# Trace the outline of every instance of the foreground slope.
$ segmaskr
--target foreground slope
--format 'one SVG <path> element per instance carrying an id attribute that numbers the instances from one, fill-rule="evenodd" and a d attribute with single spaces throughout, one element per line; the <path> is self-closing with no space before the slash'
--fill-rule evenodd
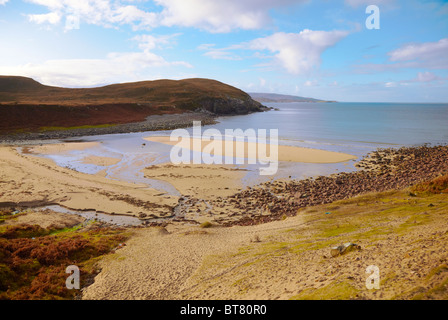
<path id="1" fill-rule="evenodd" d="M 205 229 L 189 226 L 169 225 L 165 228 L 138 229 L 120 252 L 101 261 L 100 266 L 102 270 L 93 284 L 84 290 L 83 299 L 269 299 L 448 299 L 448 254 L 445 247 L 448 239 L 447 213 L 447 194 L 420 193 L 416 196 L 410 196 L 409 189 L 379 193 L 372 193 L 328 204 L 301 209 L 296 217 L 254 226 L 237 226 L 230 228 L 213 227 Z M 347 242 L 357 243 L 362 248 L 334 258 L 331 254 L 331 248 Z M 370 275 L 366 270 L 371 265 L 379 267 L 379 289 L 367 289 L 366 281 Z"/>

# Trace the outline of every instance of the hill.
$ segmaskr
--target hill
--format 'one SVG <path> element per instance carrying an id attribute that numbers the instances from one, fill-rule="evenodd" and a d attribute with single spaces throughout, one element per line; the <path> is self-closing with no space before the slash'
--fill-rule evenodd
<path id="1" fill-rule="evenodd" d="M 249 93 L 249 94 L 252 98 L 253 99 L 261 103 L 266 102 L 275 102 L 279 103 L 292 102 L 330 102 L 332 101 L 328 101 L 311 98 L 298 96 L 288 95 L 269 93 Z"/>
<path id="2" fill-rule="evenodd" d="M 215 80 L 205 79 L 161 80 L 116 84 L 101 87 L 89 88 L 63 88 L 44 85 L 30 78 L 10 76 L 0 76 L 0 132 L 27 131 L 35 131 L 42 127 L 66 127 L 129 123 L 143 121 L 149 115 L 182 113 L 188 111 L 207 111 L 216 115 L 225 114 L 244 114 L 260 111 L 265 109 L 260 103 L 255 101 L 246 93 L 234 87 Z"/>

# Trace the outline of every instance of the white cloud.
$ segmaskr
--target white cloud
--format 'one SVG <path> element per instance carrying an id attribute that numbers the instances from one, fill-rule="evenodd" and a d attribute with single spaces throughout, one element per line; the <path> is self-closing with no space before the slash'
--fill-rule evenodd
<path id="1" fill-rule="evenodd" d="M 0 0 L 0 5 L 4 5 L 10 0 Z"/>
<path id="2" fill-rule="evenodd" d="M 38 24 L 46 23 L 55 24 L 59 23 L 61 19 L 61 15 L 59 13 L 55 12 L 49 12 L 51 13 L 43 14 L 32 14 L 28 15 L 29 21 L 34 22 Z"/>
<path id="3" fill-rule="evenodd" d="M 157 25 L 157 14 L 152 12 L 146 12 L 133 5 L 123 4 L 119 1 L 103 0 L 27 0 L 38 5 L 45 6 L 50 12 L 47 14 L 29 14 L 28 16 L 30 21 L 39 23 L 48 22 L 55 24 L 59 22 L 63 16 L 76 16 L 85 23 L 105 26 L 110 27 L 116 24 L 130 24 L 136 28 L 151 28 Z M 57 21 L 55 16 L 59 16 Z"/>
<path id="4" fill-rule="evenodd" d="M 438 68 L 448 68 L 448 38 L 444 38 L 436 42 L 432 42 L 408 44 L 402 47 L 388 53 L 391 62 L 410 62 L 416 67 L 432 66 Z"/>
<path id="5" fill-rule="evenodd" d="M 250 41 L 247 45 L 248 48 L 254 50 L 267 50 L 275 54 L 273 63 L 282 67 L 288 72 L 292 74 L 304 74 L 308 73 L 313 69 L 320 66 L 321 60 L 321 55 L 325 50 L 334 45 L 350 33 L 347 31 L 315 31 L 306 29 L 298 33 L 289 33 L 279 32 L 267 37 L 257 39 Z"/>
<path id="6" fill-rule="evenodd" d="M 16 66 L 0 66 L 0 74 L 28 76 L 49 85 L 76 87 L 94 86 L 104 84 L 127 81 L 149 80 L 160 78 L 160 75 L 154 73 L 162 71 L 166 75 L 168 68 L 173 67 L 193 68 L 189 63 L 182 61 L 167 61 L 162 57 L 150 51 L 161 44 L 168 44 L 175 35 L 162 36 L 158 37 L 147 35 L 141 35 L 131 39 L 139 42 L 139 47 L 143 50 L 138 52 L 110 53 L 104 58 L 100 59 L 71 59 L 49 60 L 43 62 L 39 64 L 27 64 Z"/>
<path id="7" fill-rule="evenodd" d="M 387 82 L 383 85 L 387 88 L 390 88 L 395 87 L 398 85 L 394 82 Z"/>
<path id="8" fill-rule="evenodd" d="M 345 4 L 350 6 L 356 8 L 362 5 L 364 6 L 375 5 L 379 6 L 380 5 L 386 5 L 395 2 L 395 0 L 373 0 L 345 0 Z"/>
<path id="9" fill-rule="evenodd" d="M 210 0 L 155 0 L 157 4 L 161 5 L 165 8 L 161 13 L 160 25 L 170 26 L 177 25 L 189 27 L 195 27 L 212 32 L 228 32 L 234 29 L 257 29 L 262 28 L 271 23 L 271 19 L 269 15 L 269 10 L 273 8 L 295 3 L 307 2 L 304 0 L 228 0 L 224 1 Z"/>
<path id="10" fill-rule="evenodd" d="M 441 78 L 434 74 L 430 72 L 426 71 L 427 72 L 418 72 L 417 76 L 415 79 L 415 81 L 422 82 L 431 82 L 436 80 L 440 80 Z"/>
<path id="11" fill-rule="evenodd" d="M 304 86 L 310 87 L 315 86 L 319 86 L 319 84 L 317 80 L 307 80 L 304 84 Z"/>
<path id="12" fill-rule="evenodd" d="M 418 68 L 433 69 L 448 69 L 448 38 L 444 38 L 436 42 L 414 43 L 405 45 L 397 49 L 388 52 L 389 60 L 388 62 L 375 64 L 363 64 L 355 66 L 355 71 L 359 73 L 376 73 L 394 71 L 402 69 Z"/>
<path id="13" fill-rule="evenodd" d="M 258 38 L 245 43 L 236 44 L 225 48 L 215 48 L 215 44 L 204 44 L 198 47 L 198 49 L 207 51 L 204 55 L 214 59 L 241 60 L 241 57 L 233 53 L 234 50 L 251 50 L 255 51 L 252 57 L 269 61 L 256 66 L 267 68 L 278 67 L 282 68 L 289 73 L 296 75 L 309 73 L 314 69 L 319 67 L 321 63 L 321 54 L 327 49 L 331 47 L 348 35 L 349 31 L 315 31 L 306 29 L 298 33 L 289 33 L 279 32 L 263 38 Z M 264 51 L 269 51 L 269 55 L 266 55 Z"/>
<path id="14" fill-rule="evenodd" d="M 210 57 L 210 58 L 218 60 L 242 60 L 242 58 L 234 53 L 230 50 L 237 48 L 239 46 L 233 46 L 226 48 L 213 48 L 216 46 L 213 44 L 203 44 L 197 47 L 198 50 L 205 50 L 204 56 Z"/>
<path id="15" fill-rule="evenodd" d="M 139 42 L 139 48 L 143 50 L 152 50 L 158 48 L 158 49 L 165 48 L 175 43 L 175 38 L 181 35 L 180 33 L 176 33 L 176 34 L 157 36 L 152 35 L 148 34 L 138 35 L 131 39 Z"/>
<path id="16" fill-rule="evenodd" d="M 401 80 L 400 83 L 402 85 L 409 85 L 413 84 L 429 86 L 436 85 L 444 83 L 447 78 L 444 78 L 440 77 L 433 73 L 428 71 L 424 71 L 426 72 L 418 72 L 416 77 L 412 79 L 408 80 Z"/>
<path id="17" fill-rule="evenodd" d="M 438 76 L 431 72 L 425 71 L 427 72 L 418 72 L 416 77 L 412 79 L 408 79 L 402 80 L 395 82 L 387 82 L 383 85 L 386 87 L 390 87 L 405 86 L 415 85 L 420 87 L 424 85 L 425 86 L 431 86 L 434 84 L 438 84 L 442 83 L 447 79 Z"/>
<path id="18" fill-rule="evenodd" d="M 308 0 L 228 0 L 224 1 L 208 0 L 154 0 L 156 4 L 162 7 L 161 12 L 150 12 L 139 8 L 137 1 L 135 5 L 129 5 L 129 1 L 121 0 L 29 0 L 27 1 L 46 7 L 53 14 L 57 14 L 61 17 L 65 15 L 77 15 L 86 23 L 108 26 L 119 24 L 131 24 L 137 29 L 147 29 L 162 26 L 175 26 L 194 27 L 213 32 L 229 32 L 235 29 L 258 29 L 263 28 L 272 23 L 269 11 L 274 8 L 296 3 L 306 2 Z M 29 14 L 31 21 L 37 21 L 35 16 L 33 20 Z"/>
<path id="19" fill-rule="evenodd" d="M 218 50 L 213 50 L 207 51 L 204 55 L 213 59 L 218 60 L 241 60 L 242 58 L 237 55 L 235 55 L 230 52 L 222 50 L 216 49 Z"/>

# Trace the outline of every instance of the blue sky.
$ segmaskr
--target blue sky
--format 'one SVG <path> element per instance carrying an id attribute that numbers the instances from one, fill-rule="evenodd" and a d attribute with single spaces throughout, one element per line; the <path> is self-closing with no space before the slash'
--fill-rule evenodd
<path id="1" fill-rule="evenodd" d="M 266 92 L 288 94 L 343 101 L 388 102 L 448 102 L 448 2 L 433 0 L 338 0 L 147 0 L 0 0 L 0 74 L 29 76 L 45 84 L 69 87 L 88 87 L 120 82 L 162 79 L 179 79 L 197 77 L 215 79 L 235 86 L 247 92 Z M 365 11 L 368 5 L 376 5 L 379 10 L 379 29 L 366 28 L 366 19 L 371 15 Z"/>

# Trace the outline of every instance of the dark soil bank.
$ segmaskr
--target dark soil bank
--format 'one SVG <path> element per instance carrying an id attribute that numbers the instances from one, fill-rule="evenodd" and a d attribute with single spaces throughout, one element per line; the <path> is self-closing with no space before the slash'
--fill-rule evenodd
<path id="1" fill-rule="evenodd" d="M 0 143 L 10 144 L 16 144 L 22 141 L 24 142 L 34 140 L 63 139 L 73 137 L 87 136 L 120 133 L 141 132 L 146 131 L 169 130 L 180 128 L 192 127 L 193 121 L 201 121 L 202 125 L 206 125 L 216 123 L 214 115 L 202 112 L 184 112 L 186 113 L 157 115 L 149 116 L 146 120 L 139 122 L 119 124 L 111 126 L 99 127 L 78 128 L 74 129 L 55 130 L 42 132 L 34 132 L 20 133 L 0 135 Z"/>

